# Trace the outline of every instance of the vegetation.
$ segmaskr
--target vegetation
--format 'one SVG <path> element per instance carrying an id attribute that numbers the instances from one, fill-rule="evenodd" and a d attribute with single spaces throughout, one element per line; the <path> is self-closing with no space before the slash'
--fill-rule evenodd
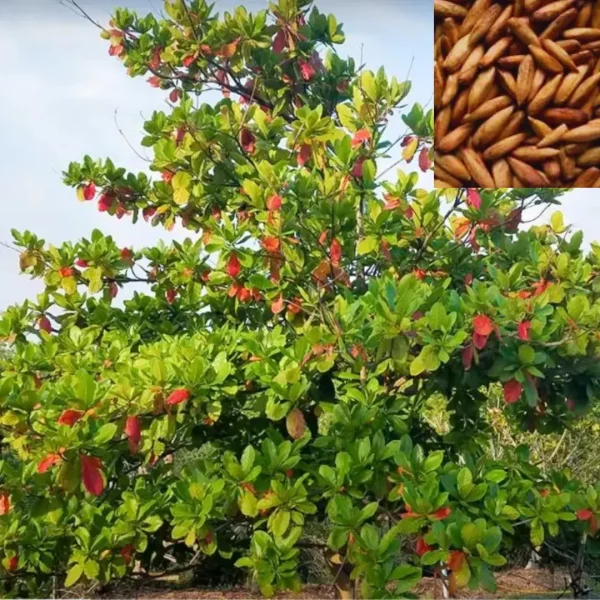
<path id="1" fill-rule="evenodd" d="M 321 14 L 308 0 L 279 0 L 253 16 L 241 8 L 218 19 L 203 0 L 165 2 L 166 21 L 117 10 L 104 36 L 131 76 L 149 76 L 149 83 L 170 96 L 171 111 L 154 113 L 145 124 L 144 146 L 152 149 L 151 175 L 128 173 L 107 159 L 70 164 L 63 179 L 83 201 L 95 201 L 101 212 L 170 229 L 177 223 L 190 231 L 187 240 L 145 249 L 120 248 L 99 230 L 79 241 L 52 248 L 30 232 L 14 232 L 23 272 L 43 280 L 46 290 L 33 301 L 9 308 L 0 319 L 0 335 L 11 343 L 11 354 L 0 361 L 0 582 L 5 596 L 48 595 L 54 577 L 64 586 L 227 566 L 249 575 L 266 595 L 301 586 L 298 558 L 301 547 L 322 548 L 340 573 L 350 570 L 364 598 L 403 597 L 413 589 L 424 573 L 440 573 L 452 591 L 466 585 L 494 590 L 494 573 L 514 548 L 540 547 L 551 537 L 568 535 L 593 550 L 600 512 L 599 485 L 578 482 L 568 471 L 535 466 L 522 442 L 493 455 L 489 449 L 496 435 L 489 400 L 501 390 L 495 413 L 509 428 L 558 436 L 593 405 L 599 393 L 600 245 L 584 254 L 581 232 L 572 232 L 555 211 L 548 226 L 522 223 L 526 209 L 546 210 L 559 203 L 559 189 L 427 191 L 418 187 L 418 173 L 400 170 L 391 182 L 381 159 L 400 156 L 403 169 L 417 156 L 420 170 L 429 170 L 433 112 L 403 105 L 411 86 L 342 59 L 332 50 L 345 39 L 335 16 Z M 392 137 L 387 127 L 392 112 L 401 110 L 408 131 Z M 215 105 L 195 104 L 196 97 L 217 85 L 225 97 Z M 119 304 L 119 293 L 129 282 L 146 282 L 148 289 Z"/>

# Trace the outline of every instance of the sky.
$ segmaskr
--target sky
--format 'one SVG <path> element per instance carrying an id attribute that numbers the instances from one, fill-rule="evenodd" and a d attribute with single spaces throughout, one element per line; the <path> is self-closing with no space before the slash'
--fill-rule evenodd
<path id="1" fill-rule="evenodd" d="M 119 245 L 139 247 L 151 245 L 159 239 L 182 237 L 182 231 L 175 229 L 171 234 L 142 222 L 134 225 L 125 218 L 120 221 L 96 210 L 95 203 L 78 203 L 73 189 L 63 185 L 61 173 L 71 161 L 79 161 L 86 153 L 95 158 L 110 158 L 118 165 L 134 171 L 145 170 L 145 162 L 136 156 L 126 140 L 141 152 L 142 123 L 155 110 L 165 109 L 166 93 L 149 86 L 143 77 L 131 79 L 117 59 L 107 56 L 108 43 L 99 37 L 98 30 L 55 0 L 0 0 L 0 56 L 0 129 L 2 136 L 0 151 L 0 177 L 3 184 L 0 219 L 0 242 L 11 243 L 10 229 L 29 230 L 54 245 L 87 237 L 95 227 L 114 237 Z M 363 61 L 373 71 L 384 65 L 388 75 L 395 75 L 401 82 L 409 76 L 413 88 L 406 102 L 431 106 L 433 47 L 433 0 L 316 0 L 323 13 L 334 13 L 344 27 L 347 42 L 337 51 Z M 17 253 L 0 245 L 0 270 L 3 284 L 0 290 L 0 310 L 34 296 L 42 290 L 42 284 L 19 273 Z M 566 221 L 583 230 L 587 239 L 600 239 L 600 222 L 590 217 L 592 208 L 600 199 L 600 190 L 579 190 L 568 193 L 563 209 Z M 106 24 L 114 7 L 125 6 L 143 13 L 160 11 L 162 0 L 80 0 L 81 6 L 98 21 Z M 213 0 L 218 11 L 229 10 L 242 2 L 251 12 L 265 8 L 268 0 Z M 405 130 L 398 121 L 393 121 L 390 138 Z M 420 185 L 431 187 L 430 180 L 423 178 Z"/>

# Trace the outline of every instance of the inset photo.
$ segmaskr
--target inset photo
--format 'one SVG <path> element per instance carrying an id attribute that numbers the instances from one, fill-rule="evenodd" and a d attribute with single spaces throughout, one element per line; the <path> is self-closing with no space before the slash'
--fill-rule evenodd
<path id="1" fill-rule="evenodd" d="M 530 188 L 550 187 L 579 188 L 600 187 L 600 2 L 589 0 L 507 0 L 500 2 L 489 0 L 434 0 L 435 29 L 434 33 L 435 187 Z"/>

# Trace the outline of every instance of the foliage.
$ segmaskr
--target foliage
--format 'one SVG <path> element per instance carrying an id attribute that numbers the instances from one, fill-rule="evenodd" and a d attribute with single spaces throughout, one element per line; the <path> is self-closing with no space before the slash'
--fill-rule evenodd
<path id="1" fill-rule="evenodd" d="M 144 144 L 154 151 L 150 175 L 127 173 L 107 159 L 70 164 L 64 178 L 82 201 L 97 200 L 99 211 L 168 228 L 178 223 L 191 232 L 186 240 L 144 249 L 120 248 L 99 230 L 79 242 L 53 247 L 29 232 L 14 232 L 23 271 L 44 281 L 45 291 L 34 300 L 7 309 L 0 322 L 0 333 L 14 350 L 3 363 L 0 379 L 0 551 L 5 595 L 43 594 L 54 575 L 67 585 L 191 569 L 217 553 L 248 572 L 265 595 L 300 587 L 298 560 L 305 525 L 319 522 L 328 529 L 327 547 L 351 567 L 365 597 L 405 597 L 426 570 L 448 567 L 452 586 L 495 588 L 493 570 L 505 563 L 504 554 L 514 545 L 536 545 L 565 529 L 596 536 L 600 487 L 583 487 L 564 473 L 546 472 L 531 464 L 526 447 L 495 461 L 486 452 L 490 431 L 486 413 L 489 389 L 502 385 L 506 418 L 541 432 L 560 432 L 593 403 L 599 392 L 599 245 L 584 255 L 581 232 L 572 233 L 555 211 L 549 226 L 522 227 L 526 208 L 557 205 L 561 190 L 427 191 L 418 187 L 418 173 L 399 170 L 394 182 L 386 180 L 381 160 L 402 154 L 403 166 L 418 153 L 420 170 L 430 169 L 432 111 L 403 105 L 411 84 L 360 68 L 332 51 L 345 38 L 335 17 L 322 15 L 308 0 L 281 0 L 253 16 L 241 8 L 218 19 L 203 0 L 165 2 L 166 21 L 117 9 L 105 37 L 132 77 L 150 74 L 150 84 L 169 92 L 172 110 L 154 113 L 145 124 Z M 431 427 L 430 403 L 444 397 L 449 417 L 446 432 Z M 400 109 L 409 134 L 388 140 L 388 118 Z M 115 298 L 129 282 L 146 282 L 149 288 L 118 305 Z M 214 105 L 194 103 L 194 97 L 217 85 L 226 97 Z M 172 459 L 177 452 L 201 449 L 183 467 Z M 398 564 L 399 546 L 408 542 L 415 551 Z"/>

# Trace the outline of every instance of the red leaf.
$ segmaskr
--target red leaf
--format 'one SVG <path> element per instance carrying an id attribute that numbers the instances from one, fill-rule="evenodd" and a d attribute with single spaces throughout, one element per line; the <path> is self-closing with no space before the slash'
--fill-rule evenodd
<path id="1" fill-rule="evenodd" d="M 476 189 L 470 188 L 467 191 L 467 195 L 466 200 L 468 206 L 477 210 L 481 209 L 481 197 L 479 193 Z"/>
<path id="2" fill-rule="evenodd" d="M 524 321 L 518 324 L 518 335 L 519 339 L 523 341 L 527 341 L 530 339 L 529 332 L 529 331 L 531 327 L 531 322 L 529 321 Z"/>
<path id="3" fill-rule="evenodd" d="M 37 465 L 37 473 L 44 473 L 50 468 L 54 465 L 62 461 L 62 457 L 58 454 L 52 453 L 43 458 Z"/>
<path id="4" fill-rule="evenodd" d="M 148 83 L 150 83 L 151 86 L 157 88 L 159 87 L 161 82 L 161 78 L 158 76 L 153 76 L 147 79 Z"/>
<path id="5" fill-rule="evenodd" d="M 253 133 L 247 128 L 243 128 L 240 134 L 240 144 L 245 152 L 247 152 L 251 154 L 255 151 L 255 147 L 256 139 Z"/>
<path id="6" fill-rule="evenodd" d="M 300 73 L 302 77 L 305 81 L 310 81 L 314 77 L 316 72 L 314 67 L 308 62 L 299 59 L 299 65 Z"/>
<path id="7" fill-rule="evenodd" d="M 286 35 L 284 30 L 279 30 L 275 36 L 273 40 L 272 48 L 273 52 L 277 53 L 281 53 L 287 46 L 287 40 Z"/>
<path id="8" fill-rule="evenodd" d="M 451 513 L 451 508 L 447 507 L 444 507 L 437 510 L 433 513 L 429 515 L 429 518 L 435 520 L 442 520 L 448 517 Z"/>
<path id="9" fill-rule="evenodd" d="M 11 571 L 16 571 L 18 567 L 19 558 L 17 554 L 9 559 L 8 566 L 8 570 Z"/>
<path id="10" fill-rule="evenodd" d="M 449 558 L 447 564 L 450 569 L 455 572 L 460 571 L 463 565 L 465 560 L 465 556 L 464 552 L 457 550 L 451 550 Z"/>
<path id="11" fill-rule="evenodd" d="M 465 274 L 464 281 L 465 285 L 471 285 L 473 281 L 473 275 L 471 274 L 467 274 L 466 276 Z"/>
<path id="12" fill-rule="evenodd" d="M 132 261 L 133 252 L 128 248 L 123 248 L 120 253 L 120 259 L 127 262 Z"/>
<path id="13" fill-rule="evenodd" d="M 262 244 L 263 248 L 269 252 L 278 252 L 280 244 L 279 238 L 272 236 L 267 236 L 262 239 Z"/>
<path id="14" fill-rule="evenodd" d="M 584 521 L 590 520 L 592 518 L 593 514 L 591 510 L 587 509 L 580 509 L 582 510 L 578 510 L 576 514 L 578 519 Z"/>
<path id="15" fill-rule="evenodd" d="M 139 416 L 129 416 L 127 419 L 125 429 L 125 433 L 128 438 L 129 444 L 129 448 L 132 454 L 134 454 L 138 451 L 141 438 L 141 425 Z"/>
<path id="16" fill-rule="evenodd" d="M 332 264 L 337 266 L 340 262 L 342 255 L 342 246 L 337 238 L 333 238 L 330 245 L 330 256 Z"/>
<path id="17" fill-rule="evenodd" d="M 507 403 L 511 404 L 516 402 L 520 399 L 523 389 L 523 387 L 521 383 L 514 379 L 512 379 L 504 383 L 503 387 L 504 395 L 504 399 Z"/>
<path id="18" fill-rule="evenodd" d="M 74 273 L 73 269 L 70 267 L 61 267 L 63 268 L 59 269 L 59 274 L 64 278 L 73 277 Z"/>
<path id="19" fill-rule="evenodd" d="M 83 191 L 83 195 L 84 199 L 88 201 L 91 200 L 95 197 L 96 191 L 96 187 L 94 182 L 89 182 L 88 184 L 84 186 Z"/>
<path id="20" fill-rule="evenodd" d="M 174 303 L 177 296 L 177 290 L 173 289 L 168 289 L 165 294 L 165 298 L 168 304 L 170 304 L 170 305 Z"/>
<path id="21" fill-rule="evenodd" d="M 9 513 L 11 508 L 10 496 L 7 492 L 0 493 L 0 516 L 4 515 Z"/>
<path id="22" fill-rule="evenodd" d="M 402 141 L 401 143 L 401 147 L 405 147 L 409 145 L 412 141 L 413 140 L 413 136 L 405 136 Z"/>
<path id="23" fill-rule="evenodd" d="M 81 475 L 84 487 L 91 494 L 95 496 L 100 496 L 104 488 L 104 482 L 102 476 L 102 462 L 98 457 L 81 454 L 80 456 L 81 468 Z"/>
<path id="24" fill-rule="evenodd" d="M 418 556 L 422 556 L 426 553 L 433 549 L 432 548 L 432 547 L 427 544 L 423 537 L 419 537 L 416 543 L 415 550 Z"/>
<path id="25" fill-rule="evenodd" d="M 286 428 L 290 436 L 295 440 L 299 439 L 303 436 L 306 429 L 306 424 L 304 416 L 302 412 L 297 408 L 293 408 L 288 414 L 286 418 Z"/>
<path id="26" fill-rule="evenodd" d="M 46 316 L 42 316 L 38 321 L 38 325 L 40 329 L 45 331 L 50 334 L 52 333 L 52 328 L 51 324 L 49 320 Z"/>
<path id="27" fill-rule="evenodd" d="M 111 298 L 115 298 L 118 294 L 119 289 L 117 284 L 115 283 L 117 282 L 111 282 L 108 287 L 109 295 Z"/>
<path id="28" fill-rule="evenodd" d="M 371 134 L 368 130 L 364 129 L 359 129 L 354 135 L 352 141 L 352 147 L 354 148 L 359 146 L 365 142 L 371 139 Z"/>
<path id="29" fill-rule="evenodd" d="M 88 262 L 82 259 L 77 259 L 75 262 L 76 266 L 80 267 L 81 268 L 87 268 L 88 266 Z"/>
<path id="30" fill-rule="evenodd" d="M 284 303 L 283 296 L 279 295 L 277 299 L 272 302 L 271 307 L 273 314 L 278 314 L 282 311 L 284 307 Z"/>
<path id="31" fill-rule="evenodd" d="M 105 212 L 109 211 L 112 207 L 114 203 L 115 199 L 113 196 L 107 194 L 103 194 L 99 197 L 98 204 L 98 212 Z"/>
<path id="32" fill-rule="evenodd" d="M 311 147 L 307 144 L 302 144 L 299 151 L 297 155 L 297 164 L 303 167 L 310 158 L 311 152 Z"/>
<path id="33" fill-rule="evenodd" d="M 473 320 L 474 331 L 479 335 L 488 336 L 492 333 L 493 329 L 493 322 L 488 316 L 484 315 L 477 315 Z"/>
<path id="34" fill-rule="evenodd" d="M 271 211 L 275 211 L 280 210 L 283 201 L 281 196 L 275 194 L 270 197 L 267 201 L 267 209 Z"/>
<path id="35" fill-rule="evenodd" d="M 166 401 L 166 405 L 177 405 L 189 399 L 190 393 L 186 388 L 180 388 L 173 391 L 169 396 Z"/>
<path id="36" fill-rule="evenodd" d="M 427 172 L 431 167 L 431 160 L 429 156 L 429 148 L 422 148 L 419 154 L 418 163 L 420 168 L 423 172 Z"/>
<path id="37" fill-rule="evenodd" d="M 474 355 L 474 349 L 472 345 L 470 345 L 463 349 L 462 354 L 462 360 L 463 366 L 465 370 L 469 370 L 471 368 L 472 362 Z"/>
<path id="38" fill-rule="evenodd" d="M 289 313 L 294 315 L 300 313 L 302 309 L 302 306 L 303 302 L 301 298 L 294 298 L 289 304 L 287 309 Z"/>
<path id="39" fill-rule="evenodd" d="M 58 419 L 58 424 L 62 425 L 66 425 L 71 427 L 79 420 L 85 415 L 85 411 L 73 409 L 65 409 L 62 413 Z"/>
<path id="40" fill-rule="evenodd" d="M 133 544 L 128 544 L 122 548 L 121 549 L 119 553 L 124 560 L 125 564 L 128 565 L 131 563 L 132 557 L 135 550 L 135 548 Z"/>
<path id="41" fill-rule="evenodd" d="M 484 349 L 487 343 L 489 336 L 485 336 L 475 333 L 473 333 L 472 340 L 474 345 L 477 350 L 481 350 Z"/>
<path id="42" fill-rule="evenodd" d="M 365 159 L 364 157 L 360 157 L 356 162 L 353 167 L 352 171 L 352 175 L 356 178 L 362 178 L 363 166 Z"/>
<path id="43" fill-rule="evenodd" d="M 230 277 L 237 277 L 241 270 L 241 265 L 238 258 L 236 254 L 231 254 L 227 264 L 227 272 Z"/>
<path id="44" fill-rule="evenodd" d="M 172 103 L 175 103 L 179 100 L 180 96 L 180 90 L 176 88 L 170 92 L 169 97 L 169 98 Z"/>
<path id="45" fill-rule="evenodd" d="M 546 279 L 541 279 L 533 285 L 534 291 L 534 296 L 536 297 L 540 295 L 546 291 L 550 283 L 545 280 Z"/>

